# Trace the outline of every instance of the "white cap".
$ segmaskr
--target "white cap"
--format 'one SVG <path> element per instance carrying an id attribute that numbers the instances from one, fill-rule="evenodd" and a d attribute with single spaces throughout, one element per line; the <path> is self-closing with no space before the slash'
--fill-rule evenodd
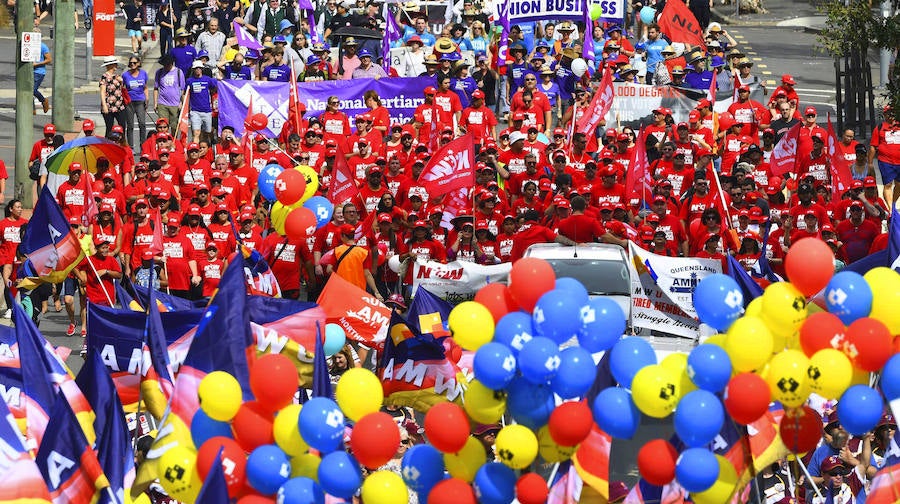
<path id="1" fill-rule="evenodd" d="M 191 66 L 192 70 L 194 68 L 203 68 L 204 66 L 203 62 L 199 60 L 195 60 L 192 64 Z"/>
<path id="2" fill-rule="evenodd" d="M 527 136 L 526 134 L 520 131 L 514 131 L 510 133 L 509 140 L 510 144 L 512 144 L 520 140 L 524 140 L 528 137 Z"/>

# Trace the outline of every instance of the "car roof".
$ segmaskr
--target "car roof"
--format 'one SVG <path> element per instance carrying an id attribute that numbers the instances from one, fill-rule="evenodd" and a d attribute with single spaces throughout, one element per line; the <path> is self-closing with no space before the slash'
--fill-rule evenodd
<path id="1" fill-rule="evenodd" d="M 544 259 L 576 259 L 581 258 L 586 259 L 620 261 L 627 261 L 627 257 L 624 249 L 618 245 L 597 243 L 582 244 L 575 246 L 566 246 L 554 243 L 538 243 L 530 246 L 525 252 L 525 257 L 534 257 Z"/>

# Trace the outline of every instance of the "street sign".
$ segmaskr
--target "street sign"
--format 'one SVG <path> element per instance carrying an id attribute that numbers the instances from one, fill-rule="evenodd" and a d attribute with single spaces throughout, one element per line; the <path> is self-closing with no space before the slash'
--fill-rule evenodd
<path id="1" fill-rule="evenodd" d="M 42 36 L 40 32 L 23 32 L 21 36 L 22 38 L 20 60 L 23 62 L 31 62 L 33 63 L 41 61 L 41 42 Z"/>

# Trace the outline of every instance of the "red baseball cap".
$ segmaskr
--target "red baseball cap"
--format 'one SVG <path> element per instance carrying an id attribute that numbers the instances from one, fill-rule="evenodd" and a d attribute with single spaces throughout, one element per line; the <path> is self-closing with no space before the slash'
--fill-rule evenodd
<path id="1" fill-rule="evenodd" d="M 201 209 L 199 205 L 193 204 L 188 207 L 187 215 L 200 215 L 201 213 Z"/>
<path id="2" fill-rule="evenodd" d="M 485 96 L 484 92 L 479 89 L 477 89 L 472 93 L 472 97 L 476 99 L 483 99 Z"/>
<path id="3" fill-rule="evenodd" d="M 71 173 L 72 172 L 79 172 L 83 171 L 83 169 L 81 163 L 75 162 L 71 162 L 73 163 L 70 163 L 68 171 Z"/>
<path id="4" fill-rule="evenodd" d="M 794 85 L 797 83 L 796 82 L 792 75 L 788 74 L 783 74 L 782 77 L 782 83 L 787 84 Z"/>
<path id="5" fill-rule="evenodd" d="M 46 135 L 51 134 L 56 134 L 56 129 L 54 124 L 50 123 L 49 123 L 45 125 L 43 129 L 43 133 Z"/>
<path id="6" fill-rule="evenodd" d="M 88 131 L 93 131 L 95 128 L 95 124 L 93 120 L 91 119 L 85 119 L 83 122 L 83 131 L 87 132 Z"/>
<path id="7" fill-rule="evenodd" d="M 144 198 L 138 198 L 134 203 L 133 207 L 136 209 L 137 207 L 144 206 L 146 207 L 149 206 L 147 200 Z"/>
<path id="8" fill-rule="evenodd" d="M 817 115 L 817 113 L 816 108 L 812 106 L 807 106 L 804 112 L 805 117 L 806 116 L 811 115 Z"/>
<path id="9" fill-rule="evenodd" d="M 877 187 L 877 183 L 875 177 L 869 176 L 863 180 L 863 183 L 864 187 L 869 188 Z"/>
<path id="10" fill-rule="evenodd" d="M 193 151 L 191 150 L 198 151 L 199 151 L 199 144 L 194 142 L 190 142 L 187 147 L 187 151 Z"/>

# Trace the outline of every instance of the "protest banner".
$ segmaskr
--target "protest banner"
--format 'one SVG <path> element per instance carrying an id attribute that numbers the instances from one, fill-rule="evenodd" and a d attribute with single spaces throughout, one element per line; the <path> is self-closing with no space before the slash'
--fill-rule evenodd
<path id="1" fill-rule="evenodd" d="M 429 292 L 453 305 L 474 299 L 475 293 L 482 287 L 488 283 L 506 282 L 512 265 L 508 263 L 496 265 L 480 265 L 475 263 L 460 261 L 455 261 L 444 264 L 432 261 L 417 261 L 413 266 L 413 296 L 419 287 L 425 287 Z"/>
<path id="2" fill-rule="evenodd" d="M 550 19 L 559 20 L 582 20 L 585 7 L 583 0 L 509 0 L 508 5 L 509 21 L 513 24 L 528 21 L 541 21 Z M 624 0 L 602 0 L 589 2 L 589 5 L 600 5 L 602 14 L 601 19 L 607 21 L 621 21 L 624 16 L 625 10 Z"/>

